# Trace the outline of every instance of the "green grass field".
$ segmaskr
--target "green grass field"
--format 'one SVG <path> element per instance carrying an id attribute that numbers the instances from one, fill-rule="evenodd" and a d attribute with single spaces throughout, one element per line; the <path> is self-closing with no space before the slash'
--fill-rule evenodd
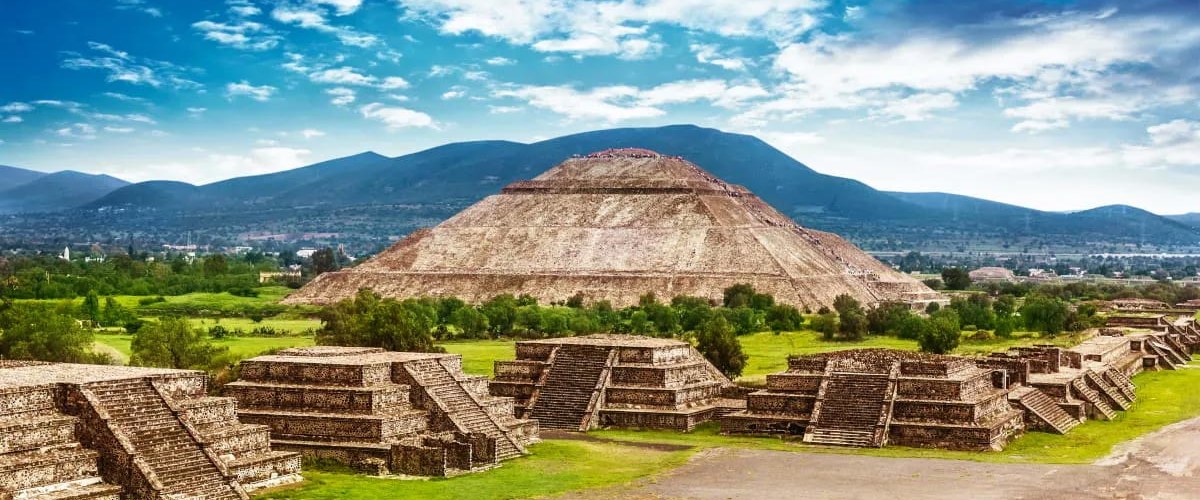
<path id="1" fill-rule="evenodd" d="M 510 461 L 497 469 L 451 479 L 404 482 L 399 487 L 394 479 L 370 478 L 338 470 L 306 469 L 307 481 L 298 486 L 262 495 L 265 499 L 367 499 L 384 497 L 399 499 L 507 499 L 542 496 L 623 483 L 661 473 L 683 464 L 693 453 L 713 448 L 728 447 L 811 453 L 836 453 L 891 457 L 919 457 L 989 462 L 1073 464 L 1091 463 L 1109 454 L 1115 445 L 1180 421 L 1200 416 L 1200 391 L 1193 390 L 1200 382 L 1200 362 L 1192 362 L 1191 369 L 1141 373 L 1133 379 L 1138 388 L 1138 399 L 1133 408 L 1111 421 L 1089 421 L 1065 435 L 1031 432 L 1015 440 L 1003 452 L 967 452 L 899 447 L 864 449 L 811 446 L 790 439 L 720 436 L 715 425 L 707 424 L 690 433 L 660 431 L 604 430 L 590 432 L 588 436 L 602 440 L 598 442 L 552 439 L 531 447 L 532 455 Z"/>
<path id="2" fill-rule="evenodd" d="M 285 337 L 231 337 L 213 341 L 214 345 L 227 347 L 231 354 L 239 358 L 246 358 L 255 356 L 263 352 L 274 349 L 292 347 L 314 345 L 313 337 L 291 336 Z M 95 342 L 109 348 L 109 352 L 115 351 L 124 357 L 117 361 L 127 362 L 131 353 L 130 348 L 133 335 L 109 333 L 96 333 Z"/>
<path id="3" fill-rule="evenodd" d="M 310 330 L 315 331 L 321 327 L 321 321 L 314 319 L 281 319 L 269 318 L 257 323 L 247 318 L 189 318 L 189 323 L 194 327 L 206 330 L 214 326 L 220 325 L 230 331 L 237 330 L 248 332 L 260 327 L 266 327 L 291 334 L 300 334 Z"/>
<path id="4" fill-rule="evenodd" d="M 164 296 L 165 304 L 181 304 L 211 307 L 215 309 L 223 306 L 276 304 L 293 290 L 282 286 L 268 286 L 255 288 L 259 295 L 255 297 L 239 297 L 225 292 L 219 293 L 211 293 L 201 292 L 172 296 Z M 111 297 L 124 307 L 134 309 L 141 307 L 139 300 L 147 298 L 151 298 L 155 296 L 115 295 Z M 84 297 L 73 298 L 72 303 L 78 306 L 83 303 Z"/>

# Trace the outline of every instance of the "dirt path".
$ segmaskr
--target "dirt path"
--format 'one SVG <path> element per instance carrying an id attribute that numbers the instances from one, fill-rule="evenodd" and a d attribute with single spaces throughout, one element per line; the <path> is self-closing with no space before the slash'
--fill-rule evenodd
<path id="1" fill-rule="evenodd" d="M 569 495 L 579 499 L 733 499 L 780 500 L 800 498 L 835 499 L 883 498 L 906 499 L 1099 499 L 1120 498 L 1164 500 L 1200 498 L 1200 418 L 1178 423 L 1120 446 L 1112 455 L 1092 465 L 999 464 L 916 458 L 894 458 L 734 449 L 720 449 L 698 456 L 687 465 L 666 474 L 628 486 Z"/>

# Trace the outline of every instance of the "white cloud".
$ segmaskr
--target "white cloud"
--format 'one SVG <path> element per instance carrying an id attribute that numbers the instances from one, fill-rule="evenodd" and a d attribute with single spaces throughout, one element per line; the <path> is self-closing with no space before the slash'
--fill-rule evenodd
<path id="1" fill-rule="evenodd" d="M 939 93 L 920 93 L 897 99 L 889 99 L 883 106 L 873 113 L 875 116 L 902 121 L 921 121 L 931 118 L 935 111 L 957 108 L 958 102 L 953 94 L 946 92 Z"/>
<path id="2" fill-rule="evenodd" d="M 720 80 L 687 80 L 667 83 L 647 89 L 630 86 L 607 86 L 581 91 L 569 86 L 509 86 L 493 91 L 495 97 L 520 99 L 532 106 L 561 114 L 572 120 L 600 119 L 610 123 L 628 120 L 651 118 L 666 115 L 661 106 L 707 101 L 716 106 L 731 109 L 746 105 L 746 103 L 770 95 L 755 81 L 733 84 Z"/>
<path id="3" fill-rule="evenodd" d="M 141 97 L 130 96 L 126 94 L 115 92 L 105 92 L 101 95 L 125 102 L 131 102 L 146 105 L 151 105 L 150 101 Z"/>
<path id="4" fill-rule="evenodd" d="M 441 96 L 441 100 L 450 100 L 462 98 L 466 95 L 466 91 L 461 89 L 456 90 L 451 90 L 444 92 Z"/>
<path id="5" fill-rule="evenodd" d="M 226 94 L 227 98 L 232 99 L 238 96 L 246 96 L 254 100 L 262 102 L 268 101 L 277 89 L 269 85 L 255 86 L 243 80 L 236 83 L 230 83 L 226 85 Z"/>
<path id="6" fill-rule="evenodd" d="M 6 117 L 1 121 L 4 123 L 19 123 L 23 122 L 23 118 L 19 116 L 15 115 L 11 115 Z"/>
<path id="7" fill-rule="evenodd" d="M 192 27 L 203 34 L 205 38 L 232 47 L 245 50 L 260 51 L 272 49 L 283 39 L 263 24 L 251 21 L 241 20 L 231 23 L 224 23 L 205 20 L 193 23 Z"/>
<path id="8" fill-rule="evenodd" d="M 148 15 L 152 17 L 158 18 L 162 17 L 162 11 L 156 7 L 149 6 L 145 0 L 117 0 L 115 8 L 118 10 L 134 10 Z"/>
<path id="9" fill-rule="evenodd" d="M 500 56 L 496 56 L 485 60 L 485 63 L 492 66 L 501 66 L 512 65 L 516 63 L 515 60 Z"/>
<path id="10" fill-rule="evenodd" d="M 722 54 L 719 47 L 714 44 L 692 44 L 688 47 L 695 55 L 697 62 L 715 65 L 730 71 L 741 71 L 745 69 L 747 65 L 745 59 L 730 56 Z"/>
<path id="11" fill-rule="evenodd" d="M 359 32 L 351 28 L 331 25 L 325 18 L 323 12 L 314 8 L 281 4 L 272 10 L 271 16 L 279 22 L 334 35 L 343 45 L 367 48 L 380 43 L 379 38 L 373 35 Z M 335 0 L 324 3 L 336 4 L 348 4 L 353 2 Z M 340 7 L 337 15 L 343 15 Z M 357 4 L 353 8 L 357 10 Z"/>
<path id="12" fill-rule="evenodd" d="M 321 130 L 311 129 L 303 129 L 298 133 L 305 139 L 311 139 L 317 137 L 325 136 L 327 134 Z"/>
<path id="13" fill-rule="evenodd" d="M 0 112 L 11 113 L 22 113 L 32 111 L 35 107 L 25 102 L 11 102 L 3 106 L 0 106 Z"/>
<path id="14" fill-rule="evenodd" d="M 67 53 L 73 57 L 69 57 L 61 63 L 63 68 L 75 70 L 90 69 L 99 69 L 107 72 L 107 82 L 122 82 L 138 85 L 148 85 L 154 87 L 168 86 L 177 89 L 200 89 L 203 85 L 184 77 L 192 69 L 164 61 L 135 57 L 126 52 L 117 50 L 106 44 L 95 42 L 87 42 L 90 49 L 104 55 L 91 57 L 84 57 L 76 53 Z"/>
<path id="15" fill-rule="evenodd" d="M 1032 102 L 1022 106 L 1006 108 L 1003 115 L 1023 120 L 1011 127 L 1014 132 L 1036 132 L 1067 127 L 1072 120 L 1089 119 L 1128 120 L 1143 106 L 1134 99 L 1115 100 L 1100 98 L 1080 98 L 1067 96 L 1063 97 L 1050 97 Z"/>
<path id="16" fill-rule="evenodd" d="M 635 119 L 653 118 L 664 115 L 664 111 L 655 107 L 637 103 L 638 88 L 629 86 L 618 86 L 600 87 L 582 92 L 570 87 L 560 86 L 525 86 L 499 90 L 494 92 L 495 97 L 508 97 L 522 100 L 535 107 L 545 109 L 563 115 L 572 120 L 589 120 L 598 119 L 609 123 Z"/>
<path id="17" fill-rule="evenodd" d="M 102 129 L 107 132 L 124 134 L 133 132 L 135 129 L 131 127 L 124 127 L 106 126 Z"/>
<path id="18" fill-rule="evenodd" d="M 333 97 L 330 102 L 337 106 L 344 106 L 353 103 L 356 98 L 356 92 L 352 89 L 344 87 L 336 87 L 334 88 L 326 89 L 325 93 Z"/>
<path id="19" fill-rule="evenodd" d="M 375 85 L 377 81 L 375 77 L 359 73 L 356 69 L 346 66 L 345 67 L 326 69 L 312 73 L 308 76 L 313 82 L 344 85 L 353 85 L 366 86 Z"/>
<path id="20" fill-rule="evenodd" d="M 428 114 L 402 107 L 390 107 L 380 103 L 371 103 L 361 107 L 360 112 L 363 117 L 383 122 L 389 130 L 414 127 L 419 128 L 436 128 L 436 123 Z"/>
<path id="21" fill-rule="evenodd" d="M 207 111 L 207 108 L 201 107 L 189 107 L 185 109 L 190 115 L 194 116 L 198 116 L 202 114 Z"/>
<path id="22" fill-rule="evenodd" d="M 313 0 L 315 4 L 333 6 L 336 15 L 341 16 L 352 14 L 359 9 L 362 3 L 362 0 Z"/>
<path id="23" fill-rule="evenodd" d="M 378 87 L 383 90 L 394 90 L 407 88 L 411 85 L 404 78 L 395 76 L 383 78 Z"/>
<path id="24" fill-rule="evenodd" d="M 651 24 L 670 24 L 691 30 L 741 37 L 747 36 L 786 40 L 808 31 L 816 24 L 814 13 L 823 6 L 823 2 L 812 0 L 763 0 L 753 1 L 731 0 L 625 0 L 598 2 L 579 0 L 517 0 L 510 2 L 455 0 L 400 0 L 408 18 L 421 19 L 437 27 L 441 32 L 456 35 L 471 32 L 502 39 L 515 44 L 528 45 L 543 52 L 563 52 L 585 55 L 617 55 L 629 58 L 646 57 L 657 52 L 663 45 L 647 33 Z"/>
<path id="25" fill-rule="evenodd" d="M 55 134 L 61 137 L 69 138 L 88 139 L 86 140 L 95 139 L 96 130 L 94 126 L 86 123 L 75 123 L 69 126 L 55 130 Z"/>
<path id="26" fill-rule="evenodd" d="M 519 112 L 523 110 L 523 108 L 518 106 L 504 106 L 488 105 L 489 113 L 494 114 L 507 114 L 512 113 Z"/>

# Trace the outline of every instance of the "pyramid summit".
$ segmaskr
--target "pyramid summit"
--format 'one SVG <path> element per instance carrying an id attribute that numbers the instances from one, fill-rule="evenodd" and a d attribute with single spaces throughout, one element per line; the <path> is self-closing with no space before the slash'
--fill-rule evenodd
<path id="1" fill-rule="evenodd" d="M 453 295 L 477 303 L 503 293 L 529 294 L 544 302 L 564 300 L 580 292 L 587 300 L 608 300 L 618 307 L 635 304 L 640 296 L 651 291 L 661 298 L 690 295 L 720 300 L 724 288 L 743 282 L 774 295 L 778 301 L 812 309 L 831 305 L 837 295 L 848 294 L 867 304 L 898 300 L 917 304 L 941 300 L 940 296 L 915 279 L 891 269 L 835 234 L 803 228 L 743 187 L 727 183 L 680 157 L 662 155 L 646 149 L 624 148 L 572 157 L 530 180 L 515 182 L 432 228 L 418 230 L 357 267 L 321 275 L 285 300 L 289 303 L 333 303 L 366 288 L 388 297 Z"/>

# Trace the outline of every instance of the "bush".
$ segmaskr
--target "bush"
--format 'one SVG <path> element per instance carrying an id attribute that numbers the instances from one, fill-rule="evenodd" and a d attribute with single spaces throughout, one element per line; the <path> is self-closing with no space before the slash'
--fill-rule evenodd
<path id="1" fill-rule="evenodd" d="M 162 302 L 166 302 L 165 297 L 161 296 L 157 296 L 153 297 L 143 297 L 137 300 L 140 306 L 145 306 Z"/>
<path id="2" fill-rule="evenodd" d="M 822 334 L 823 338 L 827 340 L 833 340 L 838 328 L 837 316 L 830 312 L 825 313 L 820 314 L 812 320 L 811 327 L 814 330 Z"/>
<path id="3" fill-rule="evenodd" d="M 922 352 L 941 354 L 946 354 L 954 350 L 960 343 L 960 326 L 958 316 L 953 310 L 945 309 L 934 314 L 927 320 L 929 325 L 917 340 Z"/>
<path id="4" fill-rule="evenodd" d="M 256 312 L 248 314 L 248 316 L 251 321 L 255 323 L 261 323 L 265 318 L 263 314 Z"/>
<path id="5" fill-rule="evenodd" d="M 697 333 L 697 350 L 703 354 L 713 365 L 730 379 L 736 378 L 741 375 L 748 359 L 747 355 L 742 351 L 740 343 L 731 326 L 723 316 L 718 315 L 707 321 Z"/>
<path id="6" fill-rule="evenodd" d="M 223 339 L 229 336 L 230 332 L 224 327 L 220 325 L 216 325 L 208 329 L 208 334 L 210 338 L 217 340 Z"/>
<path id="7" fill-rule="evenodd" d="M 258 290 L 248 287 L 236 287 L 229 290 L 228 291 L 231 295 L 250 298 L 259 296 Z"/>

